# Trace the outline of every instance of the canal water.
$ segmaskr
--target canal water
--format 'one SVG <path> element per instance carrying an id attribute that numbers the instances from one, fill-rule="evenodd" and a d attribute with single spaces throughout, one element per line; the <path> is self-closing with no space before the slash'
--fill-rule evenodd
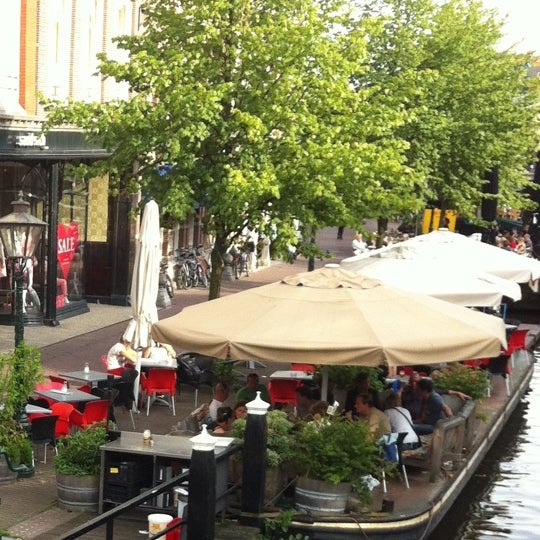
<path id="1" fill-rule="evenodd" d="M 538 355 L 535 370 L 529 391 L 515 411 L 505 429 L 499 437 L 463 493 L 434 533 L 430 536 L 430 540 L 491 540 L 495 539 L 526 540 L 540 539 L 540 443 L 540 355 Z"/>

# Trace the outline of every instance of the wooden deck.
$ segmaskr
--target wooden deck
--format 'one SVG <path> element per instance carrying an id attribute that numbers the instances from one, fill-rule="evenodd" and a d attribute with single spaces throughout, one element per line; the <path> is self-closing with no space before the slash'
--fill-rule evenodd
<path id="1" fill-rule="evenodd" d="M 482 416 L 474 424 L 471 448 L 462 453 L 460 459 L 454 462 L 454 466 L 442 467 L 434 482 L 430 482 L 429 471 L 407 467 L 410 489 L 397 477 L 388 484 L 387 498 L 393 499 L 394 509 L 392 513 L 382 513 L 383 494 L 380 486 L 374 490 L 374 499 L 371 511 L 346 514 L 339 516 L 298 516 L 294 523 L 295 529 L 310 535 L 310 539 L 317 540 L 357 539 L 359 534 L 371 539 L 414 540 L 428 536 L 434 529 L 459 495 L 507 422 L 509 417 L 529 387 L 535 360 L 533 354 L 526 351 L 520 351 L 514 354 L 514 366 L 511 373 L 511 396 L 507 396 L 505 380 L 501 375 L 493 375 L 491 396 L 484 399 L 477 404 L 477 417 Z M 531 328 L 530 339 L 536 343 L 537 330 Z"/>

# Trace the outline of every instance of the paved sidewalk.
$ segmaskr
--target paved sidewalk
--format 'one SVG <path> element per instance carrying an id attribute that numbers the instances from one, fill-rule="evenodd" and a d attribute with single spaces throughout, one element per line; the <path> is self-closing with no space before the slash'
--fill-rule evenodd
<path id="1" fill-rule="evenodd" d="M 89 362 L 91 367 L 100 368 L 100 357 L 118 340 L 131 316 L 130 308 L 91 303 L 89 313 L 61 321 L 59 327 L 25 327 L 25 343 L 37 345 L 42 351 L 42 363 L 46 374 L 81 369 L 85 362 Z M 51 451 L 46 465 L 37 462 L 35 476 L 0 488 L 0 540 L 2 530 L 8 530 L 11 536 L 27 540 L 34 539 L 53 540 L 93 515 L 67 512 L 58 508 L 52 456 Z M 177 414 L 174 418 L 169 408 L 154 405 L 148 418 L 144 413 L 136 415 L 136 430 L 142 432 L 147 427 L 157 434 L 166 434 L 193 409 L 194 400 L 193 389 L 183 386 L 177 398 Z M 259 269 L 249 277 L 222 284 L 222 296 L 276 281 L 288 275 L 307 270 L 307 261 L 299 259 L 292 264 L 274 261 L 270 267 Z M 328 228 L 318 234 L 318 245 L 329 254 L 329 258 L 315 263 L 317 269 L 327 263 L 338 262 L 352 254 L 351 244 L 354 231 L 346 229 L 342 240 L 336 240 L 337 228 Z M 159 310 L 159 319 L 174 315 L 186 306 L 206 301 L 208 292 L 205 288 L 185 291 L 177 291 L 170 307 Z M 120 540 L 146 537 L 138 532 L 147 528 L 146 513 L 115 522 L 115 539 Z M 0 352 L 13 349 L 14 327 L 0 326 Z M 216 538 L 235 540 L 239 538 L 237 529 L 219 525 L 216 529 Z M 121 430 L 133 430 L 128 413 L 118 415 L 117 420 Z M 199 403 L 210 399 L 210 389 L 200 389 L 199 394 Z M 257 370 L 263 378 L 275 369 L 276 365 L 267 365 L 266 369 Z M 89 539 L 104 538 L 104 530 L 98 530 L 93 534 L 84 536 Z M 247 368 L 240 365 L 239 369 L 247 374 Z M 39 447 L 39 460 L 44 448 Z"/>

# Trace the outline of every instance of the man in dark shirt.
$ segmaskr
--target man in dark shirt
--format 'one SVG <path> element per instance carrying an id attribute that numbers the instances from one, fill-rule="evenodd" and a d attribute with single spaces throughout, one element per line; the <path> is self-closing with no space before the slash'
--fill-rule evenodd
<path id="1" fill-rule="evenodd" d="M 435 425 L 439 419 L 444 418 L 448 410 L 445 406 L 441 395 L 433 390 L 433 384 L 431 380 L 425 378 L 418 381 L 418 390 L 422 397 L 422 405 L 419 417 L 413 418 L 413 423 L 415 431 L 420 435 L 432 433 Z"/>

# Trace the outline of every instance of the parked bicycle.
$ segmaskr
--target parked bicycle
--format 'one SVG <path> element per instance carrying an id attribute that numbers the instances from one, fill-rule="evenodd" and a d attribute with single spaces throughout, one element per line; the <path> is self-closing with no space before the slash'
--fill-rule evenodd
<path id="1" fill-rule="evenodd" d="M 189 251 L 184 251 L 179 253 L 175 267 L 175 282 L 178 289 L 186 289 L 198 286 L 208 287 L 209 283 L 209 266 L 205 258 L 194 249 Z"/>
<path id="2" fill-rule="evenodd" d="M 249 269 L 250 257 L 251 253 L 247 250 L 241 251 L 235 246 L 231 246 L 233 247 L 228 251 L 233 258 L 232 263 L 232 269 L 235 279 L 239 279 L 244 273 L 249 278 Z"/>
<path id="3" fill-rule="evenodd" d="M 168 264 L 165 260 L 160 264 L 159 287 L 164 287 L 167 293 L 170 298 L 173 298 L 174 294 L 173 282 L 167 272 L 167 268 Z"/>

